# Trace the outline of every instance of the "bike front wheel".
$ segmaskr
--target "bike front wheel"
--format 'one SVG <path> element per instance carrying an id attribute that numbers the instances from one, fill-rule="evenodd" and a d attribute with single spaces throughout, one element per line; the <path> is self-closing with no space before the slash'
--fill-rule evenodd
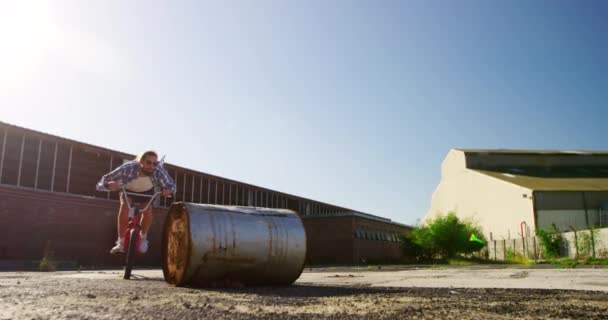
<path id="1" fill-rule="evenodd" d="M 136 253 L 137 247 L 136 249 L 137 236 L 138 238 L 137 232 L 135 229 L 131 229 L 129 235 L 129 241 L 127 250 L 126 255 L 126 262 L 124 275 L 124 279 L 129 280 L 131 275 L 133 265 Z"/>

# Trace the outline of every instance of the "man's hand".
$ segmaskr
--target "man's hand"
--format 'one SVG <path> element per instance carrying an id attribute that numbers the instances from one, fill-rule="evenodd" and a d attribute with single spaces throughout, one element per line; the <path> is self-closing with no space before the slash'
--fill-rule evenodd
<path id="1" fill-rule="evenodd" d="M 120 189 L 120 185 L 117 182 L 111 181 L 107 183 L 108 186 L 108 190 L 109 189 L 113 191 L 117 191 L 116 190 Z"/>
<path id="2" fill-rule="evenodd" d="M 162 196 L 167 197 L 171 195 L 172 193 L 172 191 L 170 190 L 162 190 Z"/>

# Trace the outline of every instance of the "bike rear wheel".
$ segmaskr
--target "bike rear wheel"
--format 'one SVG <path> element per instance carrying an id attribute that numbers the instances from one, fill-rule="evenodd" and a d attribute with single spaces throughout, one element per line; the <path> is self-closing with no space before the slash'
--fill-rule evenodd
<path id="1" fill-rule="evenodd" d="M 131 231 L 130 229 L 128 248 L 127 247 L 126 258 L 126 262 L 124 274 L 124 279 L 129 280 L 131 275 L 133 265 L 136 253 L 137 248 L 136 247 L 137 237 L 138 237 L 136 229 L 132 229 Z"/>

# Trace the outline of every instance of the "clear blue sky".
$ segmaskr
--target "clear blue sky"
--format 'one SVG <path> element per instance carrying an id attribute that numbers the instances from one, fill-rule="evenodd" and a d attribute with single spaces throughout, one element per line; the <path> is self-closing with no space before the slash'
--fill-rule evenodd
<path id="1" fill-rule="evenodd" d="M 608 1 L 179 1 L 57 1 L 30 5 L 26 2 L 5 2 L 0 3 L 0 120 L 132 154 L 151 146 L 168 155 L 168 161 L 174 164 L 382 216 L 411 225 L 428 211 L 431 195 L 440 180 L 440 165 L 450 148 L 608 149 Z"/>

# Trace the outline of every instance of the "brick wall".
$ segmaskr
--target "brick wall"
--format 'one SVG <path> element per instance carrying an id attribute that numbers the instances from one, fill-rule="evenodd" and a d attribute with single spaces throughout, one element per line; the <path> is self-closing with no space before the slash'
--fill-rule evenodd
<path id="1" fill-rule="evenodd" d="M 381 234 L 368 237 L 367 239 L 363 236 L 355 234 L 354 245 L 355 250 L 353 259 L 357 262 L 385 262 L 398 261 L 402 256 L 400 245 L 397 238 L 404 233 L 409 233 L 412 229 L 389 223 L 357 217 L 354 220 L 356 230 L 363 230 L 372 231 Z"/>
<path id="2" fill-rule="evenodd" d="M 321 263 L 351 263 L 353 260 L 353 237 L 352 233 L 353 227 L 353 218 L 349 217 L 313 217 L 309 218 L 302 218 L 306 232 L 307 240 L 307 263 L 317 264 Z"/>
<path id="3" fill-rule="evenodd" d="M 75 195 L 37 191 L 0 186 L 0 260 L 41 260 L 47 243 L 50 242 L 56 260 L 68 260 L 84 266 L 103 265 L 120 266 L 124 264 L 124 255 L 116 256 L 108 253 L 116 238 L 116 217 L 118 209 L 117 201 Z M 160 246 L 163 224 L 168 210 L 157 207 L 154 212 L 154 221 L 150 234 L 150 251 L 144 256 L 138 258 L 138 265 L 160 266 Z"/>
<path id="4" fill-rule="evenodd" d="M 305 217 L 303 220 L 307 235 L 307 263 L 312 264 L 339 263 L 357 263 L 398 261 L 401 257 L 401 249 L 397 240 L 386 235 L 390 233 L 397 235 L 409 232 L 409 228 L 390 223 L 353 216 L 346 217 Z M 370 237 L 361 237 L 357 232 L 358 228 L 370 231 Z"/>
<path id="5" fill-rule="evenodd" d="M 110 255 L 109 251 L 116 238 L 116 217 L 119 201 L 61 193 L 31 190 L 0 185 L 0 260 L 25 260 L 36 261 L 42 258 L 46 246 L 49 240 L 56 260 L 74 261 L 77 265 L 90 266 L 122 266 L 124 262 L 124 255 Z M 352 263 L 397 260 L 401 255 L 398 243 L 379 239 L 357 239 L 356 229 L 362 227 L 372 230 L 406 232 L 406 228 L 397 225 L 355 217 L 311 217 L 303 219 L 307 235 L 307 263 L 315 264 L 328 263 Z M 167 212 L 165 208 L 155 208 L 154 221 L 150 234 L 150 252 L 138 259 L 138 265 L 160 266 L 160 245 L 163 225 Z"/>

